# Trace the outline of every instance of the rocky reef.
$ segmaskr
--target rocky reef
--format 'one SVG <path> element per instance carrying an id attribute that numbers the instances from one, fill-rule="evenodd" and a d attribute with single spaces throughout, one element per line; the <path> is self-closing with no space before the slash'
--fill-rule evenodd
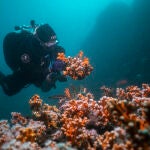
<path id="1" fill-rule="evenodd" d="M 52 106 L 43 102 L 39 95 L 35 94 L 29 101 L 29 105 L 32 113 L 32 117 L 23 117 L 20 113 L 16 112 L 11 113 L 12 117 L 11 121 L 5 120 L 0 120 L 0 149 L 4 150 L 19 149 L 25 150 L 27 149 L 36 150 L 40 149 L 44 150 L 49 149 L 55 150 L 64 149 L 101 150 L 99 149 L 106 150 L 111 149 L 116 150 L 135 149 L 141 150 L 150 149 L 150 140 L 149 142 L 150 134 L 150 86 L 147 84 L 143 84 L 142 87 L 133 86 L 129 86 L 124 89 L 118 87 L 113 93 L 110 89 L 106 87 L 102 87 L 103 93 L 104 94 L 99 100 L 95 100 L 93 95 L 87 91 L 86 87 L 75 93 L 70 88 L 66 88 L 64 92 L 64 96 L 59 98 L 59 106 Z"/>

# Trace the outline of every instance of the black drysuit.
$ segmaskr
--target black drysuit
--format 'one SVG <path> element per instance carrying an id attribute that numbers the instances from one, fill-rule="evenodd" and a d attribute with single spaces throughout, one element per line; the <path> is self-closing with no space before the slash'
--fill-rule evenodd
<path id="1" fill-rule="evenodd" d="M 35 84 L 33 85 L 40 87 L 44 92 L 44 88 L 42 86 L 42 84 L 46 77 L 50 72 L 50 69 L 53 63 L 56 59 L 59 52 L 64 52 L 64 50 L 61 46 L 55 45 L 49 48 L 41 46 L 39 42 L 32 33 L 31 33 L 27 31 L 21 31 L 20 33 L 12 32 L 6 35 L 3 44 L 4 55 L 7 65 L 12 69 L 13 73 L 4 77 L 1 82 L 2 87 L 4 91 L 7 95 L 13 95 L 19 92 L 21 89 L 29 84 Z M 53 81 L 51 87 L 53 87 L 55 83 L 55 81 Z"/>

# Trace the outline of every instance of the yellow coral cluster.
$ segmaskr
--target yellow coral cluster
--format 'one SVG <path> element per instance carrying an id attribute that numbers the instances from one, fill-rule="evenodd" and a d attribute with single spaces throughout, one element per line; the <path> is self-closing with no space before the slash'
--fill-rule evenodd
<path id="1" fill-rule="evenodd" d="M 40 96 L 37 94 L 35 94 L 29 101 L 30 106 L 33 114 L 35 117 L 41 117 L 41 113 L 39 112 L 41 112 L 42 102 L 43 102 L 41 98 L 40 100 Z"/>
<path id="2" fill-rule="evenodd" d="M 33 107 L 31 106 L 36 107 L 38 108 L 41 107 L 42 103 L 42 99 L 40 99 L 40 96 L 36 94 L 29 100 L 29 101 L 30 106 Z"/>
<path id="3" fill-rule="evenodd" d="M 0 121 L 0 145 L 4 143 L 5 142 L 10 141 L 12 139 L 17 139 L 15 140 L 22 142 L 20 143 L 30 142 L 32 143 L 41 141 L 42 136 L 45 134 L 46 127 L 43 122 L 35 121 L 31 119 L 26 119 L 19 113 L 12 112 L 12 122 L 13 126 L 10 130 L 10 126 L 8 126 L 8 122 L 4 121 Z M 26 120 L 25 122 L 21 120 Z M 19 118 L 21 119 L 19 122 Z"/>
<path id="4" fill-rule="evenodd" d="M 16 139 L 22 142 L 23 143 L 28 141 L 32 142 L 36 142 L 41 141 L 42 136 L 45 135 L 46 127 L 43 123 L 43 122 L 36 121 L 30 120 L 27 126 L 18 128 L 19 131 L 17 137 L 16 135 Z"/>
<path id="5" fill-rule="evenodd" d="M 63 54 L 65 53 L 58 53 L 58 55 L 57 59 L 61 60 L 65 62 L 66 66 L 65 71 L 64 69 L 63 74 L 69 76 L 73 79 L 75 80 L 80 79 L 82 79 L 89 75 L 93 69 L 94 68 L 90 65 L 89 60 L 87 57 L 83 57 L 83 53 L 81 50 L 78 55 L 75 57 L 69 57 L 71 56 L 67 57 Z"/>
<path id="6" fill-rule="evenodd" d="M 32 114 L 39 120 L 44 121 L 44 122 L 48 128 L 52 127 L 57 128 L 59 124 L 60 112 L 56 106 L 51 106 L 47 104 L 43 103 L 45 104 L 41 103 L 44 101 L 41 100 L 39 95 L 35 94 L 29 101 L 30 106 L 32 111 Z"/>
<path id="7" fill-rule="evenodd" d="M 20 133 L 17 137 L 16 139 L 24 143 L 25 142 L 27 141 L 34 142 L 36 141 L 36 136 L 37 138 L 36 132 L 31 128 L 27 128 L 23 129 L 23 127 L 20 131 Z"/>
<path id="8" fill-rule="evenodd" d="M 41 116 L 41 120 L 43 120 L 49 129 L 51 127 L 57 128 L 59 124 L 59 120 L 60 114 L 59 116 L 59 111 L 55 106 L 51 106 L 47 104 L 44 104 L 42 109 Z"/>

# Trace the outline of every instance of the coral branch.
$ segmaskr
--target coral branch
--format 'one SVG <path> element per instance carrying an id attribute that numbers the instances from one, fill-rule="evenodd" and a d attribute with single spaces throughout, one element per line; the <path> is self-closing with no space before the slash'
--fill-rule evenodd
<path id="1" fill-rule="evenodd" d="M 64 54 L 65 53 L 58 53 L 58 55 L 57 59 L 61 60 L 65 62 L 66 66 L 65 70 L 63 72 L 64 75 L 69 76 L 73 79 L 75 80 L 79 80 L 84 78 L 90 74 L 93 69 L 94 68 L 90 65 L 89 60 L 87 57 L 83 57 L 83 53 L 81 50 L 78 55 L 76 57 L 72 57 L 68 56 L 67 58 Z"/>

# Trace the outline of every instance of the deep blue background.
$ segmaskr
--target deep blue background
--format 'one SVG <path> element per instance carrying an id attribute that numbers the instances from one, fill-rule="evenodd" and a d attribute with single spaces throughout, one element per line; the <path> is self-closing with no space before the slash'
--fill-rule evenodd
<path id="1" fill-rule="evenodd" d="M 1 20 L 0 27 L 1 31 L 0 38 L 0 70 L 6 74 L 12 73 L 11 71 L 5 63 L 3 55 L 3 51 L 2 47 L 3 39 L 7 33 L 13 31 L 15 25 L 21 25 L 26 24 L 27 26 L 32 18 L 38 23 L 49 23 L 55 31 L 62 46 L 66 49 L 66 55 L 74 56 L 82 49 L 87 57 L 89 57 L 94 69 L 93 73 L 88 77 L 82 81 L 72 81 L 71 79 L 66 83 L 57 83 L 57 89 L 54 89 L 46 93 L 42 93 L 38 88 L 31 86 L 23 90 L 15 96 L 9 97 L 4 94 L 0 87 L 0 118 L 8 118 L 12 111 L 20 112 L 24 114 L 29 114 L 28 99 L 36 93 L 39 94 L 44 101 L 51 104 L 57 104 L 56 100 L 49 101 L 47 96 L 58 94 L 62 94 L 65 88 L 71 85 L 78 85 L 85 86 L 97 96 L 99 95 L 99 87 L 105 84 L 106 85 L 115 87 L 117 82 L 121 80 L 126 80 L 128 84 L 139 84 L 143 82 L 149 83 L 149 68 L 150 61 L 149 57 L 150 39 L 150 28 L 149 30 L 150 22 L 150 13 L 149 8 L 150 4 L 150 0 L 75 0 L 26 0 L 15 0 L 11 1 L 7 0 L 0 0 L 0 16 Z"/>

